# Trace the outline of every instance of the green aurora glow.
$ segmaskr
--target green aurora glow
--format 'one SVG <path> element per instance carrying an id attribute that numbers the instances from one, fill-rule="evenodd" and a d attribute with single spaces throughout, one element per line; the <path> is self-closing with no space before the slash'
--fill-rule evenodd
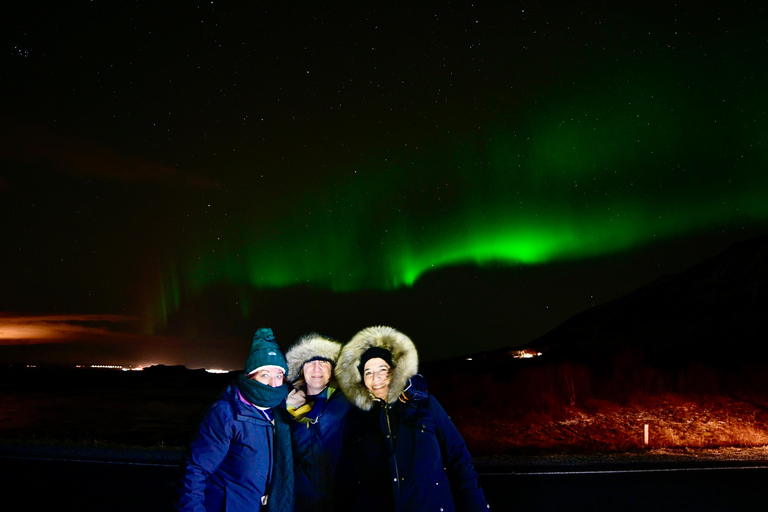
<path id="1" fill-rule="evenodd" d="M 387 322 L 424 340 L 434 357 L 465 353 L 471 336 L 485 349 L 533 340 L 584 309 L 597 306 L 721 252 L 730 244 L 768 232 L 768 82 L 764 7 L 746 1 L 709 6 L 694 2 L 586 4 L 572 2 L 429 5 L 425 3 L 277 4 L 268 8 L 252 2 L 173 5 L 128 2 L 22 3 L 7 29 L 0 98 L 0 209 L 4 223 L 0 268 L 0 311 L 121 315 L 135 320 L 142 334 L 159 334 L 157 350 L 184 351 L 175 338 L 200 341 L 200 361 L 212 361 L 254 327 L 272 325 L 287 340 L 311 328 L 344 338 L 367 322 Z"/>
<path id="2" fill-rule="evenodd" d="M 343 292 L 365 289 L 389 290 L 412 285 L 426 272 L 453 265 L 532 265 L 611 254 L 662 239 L 724 226 L 758 222 L 768 218 L 765 133 L 765 108 L 756 116 L 744 107 L 764 102 L 757 83 L 742 91 L 739 101 L 729 105 L 717 88 L 695 96 L 686 77 L 672 73 L 654 80 L 641 73 L 618 75 L 609 81 L 553 91 L 526 112 L 509 112 L 508 118 L 491 122 L 480 131 L 488 136 L 444 135 L 438 140 L 421 140 L 420 149 L 387 154 L 364 168 L 348 169 L 344 177 L 298 197 L 286 198 L 284 209 L 270 225 L 252 224 L 249 218 L 240 219 L 241 229 L 228 232 L 214 251 L 204 244 L 196 246 L 197 254 L 183 256 L 185 288 L 190 291 L 223 282 L 263 289 L 305 285 Z"/>

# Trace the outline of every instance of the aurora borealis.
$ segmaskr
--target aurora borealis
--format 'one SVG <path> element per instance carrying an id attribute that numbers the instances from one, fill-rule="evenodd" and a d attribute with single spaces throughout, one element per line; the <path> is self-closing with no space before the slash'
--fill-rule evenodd
<path id="1" fill-rule="evenodd" d="M 135 319 L 137 336 L 215 339 L 207 354 L 262 322 L 285 327 L 288 337 L 321 328 L 342 339 L 371 322 L 390 323 L 425 340 L 430 358 L 527 342 L 585 307 L 611 299 L 663 274 L 680 270 L 742 238 L 763 233 L 768 225 L 768 78 L 763 7 L 740 4 L 709 10 L 693 2 L 584 7 L 565 2 L 518 2 L 504 7 L 448 1 L 437 8 L 394 1 L 381 6 L 330 7 L 304 2 L 266 9 L 229 2 L 171 6 L 79 4 L 71 8 L 35 1 L 3 25 L 0 199 L 4 219 L 0 311 L 121 315 Z M 461 339 L 443 347 L 433 339 L 458 332 Z M 447 317 L 473 323 L 459 328 L 442 325 Z M 520 312 L 508 317 L 501 303 Z"/>

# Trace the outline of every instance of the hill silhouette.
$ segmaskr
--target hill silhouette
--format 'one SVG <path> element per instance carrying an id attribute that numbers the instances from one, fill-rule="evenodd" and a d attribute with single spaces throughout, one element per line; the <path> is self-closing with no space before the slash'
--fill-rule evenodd
<path id="1" fill-rule="evenodd" d="M 768 359 L 764 341 L 767 337 L 768 236 L 742 242 L 684 272 L 659 279 L 620 298 L 576 315 L 526 347 L 508 347 L 420 365 L 431 390 L 449 413 L 475 455 L 510 453 L 550 453 L 765 446 L 768 438 Z M 233 375 L 218 375 L 177 366 L 156 365 L 141 372 L 77 369 L 7 368 L 0 373 L 0 383 L 4 388 L 5 411 L 0 438 L 107 442 L 146 447 L 183 447 L 196 428 L 202 413 Z M 523 348 L 543 356 L 516 360 Z M 644 425 L 651 426 L 651 442 L 643 443 Z"/>
<path id="2" fill-rule="evenodd" d="M 599 359 L 629 350 L 642 351 L 647 361 L 681 364 L 697 361 L 718 365 L 747 359 L 765 361 L 768 354 L 768 235 L 734 244 L 721 254 L 695 265 L 685 272 L 661 278 L 620 298 L 577 314 L 556 328 L 525 346 L 556 358 L 583 361 Z"/>

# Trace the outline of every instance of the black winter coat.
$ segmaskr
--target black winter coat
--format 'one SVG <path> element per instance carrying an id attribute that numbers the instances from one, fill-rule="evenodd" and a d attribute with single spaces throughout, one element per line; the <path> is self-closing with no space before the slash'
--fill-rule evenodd
<path id="1" fill-rule="evenodd" d="M 486 511 L 488 507 L 464 440 L 438 401 L 427 393 L 423 377 L 415 375 L 400 399 L 388 405 L 379 399 L 370 411 L 353 410 L 347 421 L 348 443 L 345 449 L 345 478 L 352 483 L 345 495 L 345 510 L 416 512 Z"/>

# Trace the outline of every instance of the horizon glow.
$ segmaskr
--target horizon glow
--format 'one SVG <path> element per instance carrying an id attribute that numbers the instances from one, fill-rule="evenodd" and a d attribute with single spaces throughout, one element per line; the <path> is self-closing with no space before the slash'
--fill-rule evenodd
<path id="1" fill-rule="evenodd" d="M 95 339 L 119 336 L 126 336 L 119 331 L 120 327 L 136 321 L 135 317 L 107 314 L 81 314 L 29 315 L 6 312 L 0 312 L 0 345 L 7 345 L 51 343 L 64 343 L 79 339 Z"/>

